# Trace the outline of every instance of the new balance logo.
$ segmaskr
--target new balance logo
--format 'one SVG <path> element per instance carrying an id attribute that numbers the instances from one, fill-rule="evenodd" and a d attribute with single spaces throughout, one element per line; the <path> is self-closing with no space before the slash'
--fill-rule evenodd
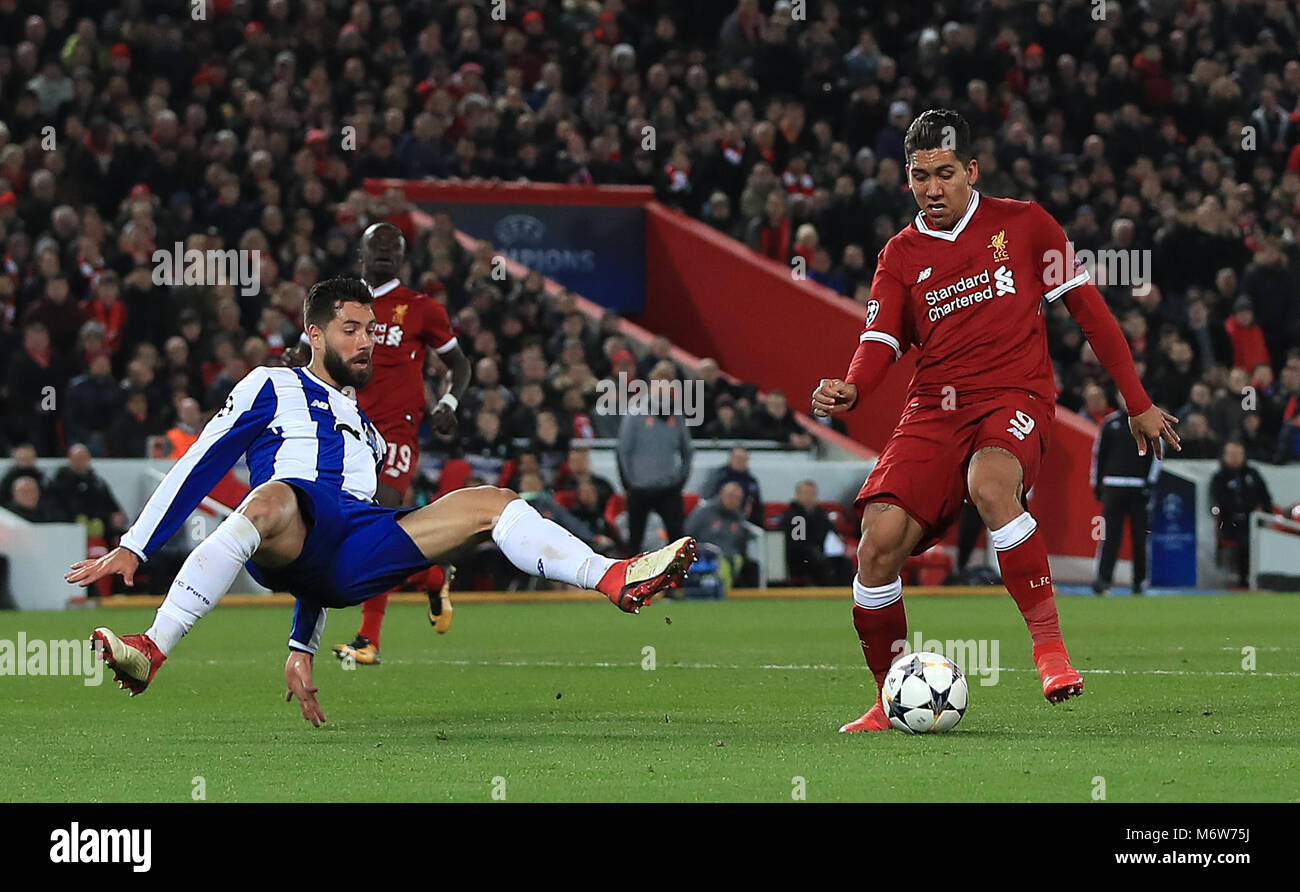
<path id="1" fill-rule="evenodd" d="M 928 278 L 929 278 L 932 273 L 933 267 L 928 267 L 921 271 L 918 277 L 917 282 L 918 284 Z"/>
<path id="2" fill-rule="evenodd" d="M 311 401 L 310 407 L 329 411 L 330 407 L 327 401 L 316 399 Z"/>
<path id="3" fill-rule="evenodd" d="M 1007 431 L 1019 440 L 1023 441 L 1026 437 L 1033 429 L 1035 425 L 1034 419 L 1021 410 L 1017 410 L 1014 417 L 1010 421 Z"/>

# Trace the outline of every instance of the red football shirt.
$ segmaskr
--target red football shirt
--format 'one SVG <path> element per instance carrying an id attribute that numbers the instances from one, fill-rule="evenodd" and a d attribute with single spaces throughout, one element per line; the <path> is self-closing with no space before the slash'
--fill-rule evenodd
<path id="1" fill-rule="evenodd" d="M 360 408 L 382 433 L 386 425 L 411 421 L 418 425 L 425 409 L 424 366 L 428 346 L 441 354 L 457 346 L 448 315 L 442 304 L 427 295 L 407 288 L 394 279 L 371 289 L 375 299 L 372 306 L 376 321 L 372 362 L 373 370 L 370 382 L 357 394 Z"/>
<path id="2" fill-rule="evenodd" d="M 983 392 L 1018 388 L 1052 402 L 1056 396 L 1041 301 L 1051 302 L 1089 280 L 1087 270 L 1077 266 L 1061 226 L 1037 203 L 982 196 L 975 190 L 964 215 L 949 232 L 929 229 L 922 213 L 882 249 L 872 284 L 862 341 L 877 341 L 893 348 L 897 359 L 913 345 L 921 350 L 909 395 L 977 397 Z"/>

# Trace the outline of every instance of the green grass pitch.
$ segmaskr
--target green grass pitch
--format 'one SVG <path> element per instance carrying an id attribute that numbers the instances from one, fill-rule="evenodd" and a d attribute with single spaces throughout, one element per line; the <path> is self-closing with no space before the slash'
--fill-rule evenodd
<path id="1" fill-rule="evenodd" d="M 100 688 L 69 677 L 0 677 L 0 801 L 190 801 L 200 788 L 208 801 L 513 801 L 589 800 L 790 801 L 801 791 L 808 801 L 1092 801 L 1103 780 L 1106 801 L 1298 801 L 1300 788 L 1294 721 L 1300 686 L 1300 596 L 1059 598 L 1067 642 L 1088 686 L 1084 697 L 1053 709 L 1043 700 L 1030 660 L 1027 634 L 1009 598 L 916 597 L 908 601 L 909 626 L 929 638 L 998 640 L 1002 675 L 989 687 L 972 678 L 970 709 L 957 729 L 945 735 L 837 734 L 838 725 L 864 712 L 872 694 L 845 601 L 657 602 L 634 618 L 601 603 L 458 605 L 451 634 L 435 636 L 417 606 L 390 606 L 383 641 L 384 665 L 344 670 L 327 646 L 351 638 L 360 611 L 332 611 L 315 675 L 328 724 L 313 730 L 282 697 L 287 611 L 270 608 L 218 608 L 179 646 L 145 695 L 131 700 L 106 677 Z M 126 634 L 146 627 L 151 610 L 0 614 L 0 640 L 82 638 L 100 623 Z M 1255 671 L 1243 670 L 1245 647 L 1255 648 Z"/>

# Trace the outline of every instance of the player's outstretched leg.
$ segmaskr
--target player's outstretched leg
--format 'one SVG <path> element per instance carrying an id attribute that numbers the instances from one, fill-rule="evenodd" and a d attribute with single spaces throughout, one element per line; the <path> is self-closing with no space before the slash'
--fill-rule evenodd
<path id="1" fill-rule="evenodd" d="M 1022 471 L 1018 458 L 1000 447 L 986 447 L 977 451 L 971 462 L 968 485 L 972 499 L 990 530 L 990 540 L 996 551 L 1003 580 L 1023 616 L 1033 643 L 1033 657 L 1045 698 L 1053 705 L 1083 693 L 1084 681 L 1070 663 L 1061 632 L 1045 544 L 1032 515 L 1025 510 L 1020 498 Z"/>
<path id="2" fill-rule="evenodd" d="M 889 668 L 899 653 L 898 642 L 905 640 L 907 629 L 899 572 L 908 555 L 920 540 L 923 531 L 919 524 L 900 508 L 888 503 L 869 503 L 863 514 L 863 534 L 859 544 L 859 569 L 853 583 L 853 620 L 867 665 L 876 683 L 876 700 L 867 713 L 839 728 L 841 732 L 888 730 L 891 726 L 883 711 L 880 695 Z"/>
<path id="3" fill-rule="evenodd" d="M 113 671 L 120 686 L 135 696 L 146 689 L 177 642 L 222 599 L 244 564 L 255 556 L 276 567 L 289 563 L 300 553 L 306 532 L 292 489 L 286 484 L 272 481 L 254 489 L 237 511 L 229 516 L 191 552 L 177 574 L 150 628 L 143 634 L 118 636 L 103 626 L 95 630 L 90 640 Z"/>
<path id="4" fill-rule="evenodd" d="M 487 485 L 451 492 L 433 503 L 402 517 L 398 522 L 432 564 L 444 561 L 461 548 L 491 539 L 514 566 L 531 575 L 600 591 L 624 612 L 637 613 L 657 592 L 681 584 L 695 556 L 695 540 L 687 536 L 655 551 L 620 561 L 603 557 L 558 524 L 543 517 L 512 491 Z"/>

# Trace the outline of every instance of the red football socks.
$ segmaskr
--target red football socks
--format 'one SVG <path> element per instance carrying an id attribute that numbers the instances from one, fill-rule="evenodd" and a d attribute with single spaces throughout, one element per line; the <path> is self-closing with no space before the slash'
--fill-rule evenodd
<path id="1" fill-rule="evenodd" d="M 1045 643 L 1062 641 L 1046 547 L 1032 517 L 1026 513 L 1003 528 L 991 532 L 1004 584 L 1015 601 L 1025 621 L 1035 647 Z M 1015 538 L 1003 548 L 999 540 L 1006 542 L 1008 532 Z"/>
<path id="2" fill-rule="evenodd" d="M 887 606 L 871 609 L 855 604 L 853 608 L 853 620 L 867 665 L 875 678 L 878 689 L 883 688 L 884 679 L 893 661 L 900 654 L 895 648 L 896 644 L 906 638 L 907 624 L 903 602 L 900 598 Z"/>
<path id="3" fill-rule="evenodd" d="M 358 634 L 364 637 L 377 648 L 379 647 L 379 637 L 389 597 L 388 592 L 362 602 L 362 623 Z"/>

